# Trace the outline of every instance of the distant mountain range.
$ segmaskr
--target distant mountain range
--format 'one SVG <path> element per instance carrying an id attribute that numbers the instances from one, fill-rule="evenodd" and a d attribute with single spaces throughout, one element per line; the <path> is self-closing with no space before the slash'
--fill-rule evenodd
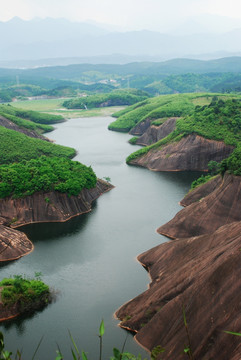
<path id="1" fill-rule="evenodd" d="M 64 66 L 56 66 L 40 67 L 32 69 L 14 69 L 0 68 L 0 78 L 7 77 L 14 77 L 19 76 L 20 79 L 27 79 L 42 78 L 68 80 L 75 80 L 79 78 L 84 74 L 89 74 L 95 76 L 95 73 L 102 73 L 102 78 L 106 75 L 116 75 L 120 77 L 125 77 L 130 75 L 143 76 L 154 76 L 158 75 L 163 76 L 190 73 L 200 74 L 211 73 L 215 76 L 215 73 L 222 73 L 226 72 L 231 73 L 241 73 L 241 57 L 228 57 L 215 60 L 211 60 L 207 61 L 181 58 L 183 59 L 176 59 L 160 62 L 134 62 L 126 64 L 79 64 Z"/>
<path id="2" fill-rule="evenodd" d="M 189 30 L 192 24 L 188 22 L 182 26 L 182 30 L 174 29 L 172 34 L 164 34 L 146 30 L 122 32 L 112 32 L 105 27 L 97 24 L 71 22 L 65 19 L 36 19 L 25 21 L 18 18 L 14 18 L 7 22 L 0 22 L 1 41 L 0 46 L 0 67 L 27 67 L 55 65 L 64 65 L 81 62 L 118 63 L 127 63 L 131 61 L 157 61 L 174 58 L 196 58 L 207 59 L 241 54 L 241 27 L 221 34 L 212 32 L 191 34 Z M 203 25 L 199 24 L 194 30 L 203 29 Z"/>

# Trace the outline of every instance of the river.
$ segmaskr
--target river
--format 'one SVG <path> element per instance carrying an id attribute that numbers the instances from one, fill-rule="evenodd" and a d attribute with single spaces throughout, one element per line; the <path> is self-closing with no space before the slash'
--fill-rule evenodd
<path id="1" fill-rule="evenodd" d="M 86 351 L 90 360 L 97 360 L 99 341 L 97 334 L 100 322 L 104 319 L 106 329 L 103 341 L 104 359 L 110 358 L 114 346 L 121 349 L 127 333 L 118 327 L 118 322 L 113 316 L 114 311 L 128 300 L 146 290 L 149 282 L 148 274 L 136 260 L 137 255 L 167 240 L 155 232 L 156 228 L 171 219 L 180 208 L 178 202 L 188 190 L 192 181 L 198 176 L 194 173 L 162 173 L 152 172 L 145 169 L 126 165 L 125 158 L 139 147 L 130 145 L 127 141 L 131 137 L 127 134 L 108 131 L 107 126 L 113 119 L 109 117 L 88 118 L 72 119 L 64 123 L 58 124 L 49 137 L 59 144 L 74 147 L 78 153 L 75 159 L 93 168 L 99 178 L 110 177 L 115 188 L 102 196 L 94 203 L 92 212 L 72 219 L 65 223 L 33 224 L 20 229 L 25 232 L 34 243 L 35 249 L 31 254 L 1 267 L 1 278 L 16 274 L 23 274 L 33 277 L 35 272 L 41 272 L 43 280 L 56 291 L 56 301 L 40 312 L 31 317 L 19 319 L 0 326 L 5 336 L 6 348 L 14 352 L 18 349 L 23 349 L 23 360 L 31 359 L 40 339 L 44 336 L 35 359 L 44 360 L 51 360 L 55 358 L 58 344 L 66 360 L 71 358 L 71 343 L 68 332 L 69 329 L 79 348 Z M 130 334 L 125 349 L 136 354 L 146 355 L 145 351 L 136 344 Z"/>

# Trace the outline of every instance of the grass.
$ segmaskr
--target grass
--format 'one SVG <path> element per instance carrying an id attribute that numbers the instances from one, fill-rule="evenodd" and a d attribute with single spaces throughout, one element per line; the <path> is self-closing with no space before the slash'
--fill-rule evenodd
<path id="1" fill-rule="evenodd" d="M 12 278 L 7 278 L 3 279 L 0 283 L 1 289 L 2 287 L 1 294 L 1 299 L 4 306 L 11 306 L 17 303 L 25 308 L 27 304 L 35 301 L 39 299 L 44 295 L 50 295 L 50 290 L 48 286 L 42 282 L 40 278 L 30 279 L 25 278 L 20 275 L 16 275 Z"/>
<path id="2" fill-rule="evenodd" d="M 57 115 L 61 115 L 66 119 L 82 117 L 87 117 L 110 116 L 114 113 L 119 111 L 125 108 L 124 106 L 117 106 L 101 108 L 97 108 L 89 110 L 75 110 L 65 109 L 62 104 L 67 98 L 63 99 L 52 99 L 38 100 L 20 101 L 12 102 L 11 104 L 12 106 L 26 110 L 32 110 Z"/>
<path id="3" fill-rule="evenodd" d="M 62 104 L 65 99 L 46 99 L 42 100 L 33 100 L 21 101 L 11 102 L 10 105 L 15 107 L 27 110 L 33 110 L 41 112 L 51 112 L 59 108 L 62 108 Z"/>
<path id="4" fill-rule="evenodd" d="M 76 155 L 76 151 L 72 148 L 67 147 L 55 144 L 39 139 L 31 138 L 21 133 L 16 132 L 16 131 L 0 127 L 0 151 L 1 155 L 0 160 L 0 164 L 6 164 L 14 162 L 18 162 L 24 160 L 30 160 L 36 158 L 38 158 L 42 155 L 50 156 L 67 157 L 71 158 Z"/>

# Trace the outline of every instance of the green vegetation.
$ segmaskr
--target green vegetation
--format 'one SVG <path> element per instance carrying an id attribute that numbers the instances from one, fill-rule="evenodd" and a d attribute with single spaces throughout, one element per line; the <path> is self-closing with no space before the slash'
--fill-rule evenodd
<path id="1" fill-rule="evenodd" d="M 28 279 L 20 275 L 16 275 L 12 278 L 7 278 L 3 279 L 0 283 L 1 291 L 1 300 L 4 306 L 10 307 L 13 305 L 17 304 L 21 311 L 27 308 L 37 300 L 42 299 L 44 296 L 44 301 L 48 302 L 50 295 L 50 290 L 48 286 L 42 282 L 38 276 L 34 279 Z"/>
<path id="2" fill-rule="evenodd" d="M 166 144 L 174 141 L 178 141 L 184 136 L 195 133 L 206 138 L 220 141 L 224 141 L 227 145 L 231 145 L 237 148 L 228 160 L 222 164 L 221 171 L 229 170 L 235 174 L 239 174 L 239 170 L 241 163 L 240 154 L 241 128 L 241 104 L 240 97 L 228 97 L 224 100 L 218 96 L 214 96 L 208 105 L 192 107 L 187 105 L 188 104 L 187 100 L 195 101 L 198 99 L 190 95 L 179 95 L 178 101 L 176 104 L 176 97 L 173 96 L 174 106 L 172 107 L 170 102 L 144 116 L 149 119 L 155 113 L 159 119 L 160 114 L 168 109 L 175 109 L 178 102 L 182 104 L 183 114 L 177 121 L 175 130 L 165 138 L 156 143 L 141 149 L 127 157 L 127 163 L 145 154 L 152 149 L 159 149 Z M 130 119 L 132 120 L 133 112 L 137 112 L 137 110 L 141 113 L 141 109 L 138 109 L 130 111 Z M 189 111 L 189 113 L 185 115 L 185 111 Z M 126 113 L 126 118 L 129 113 Z M 143 106 L 145 109 L 146 105 Z M 153 101 L 154 99 L 149 100 Z"/>
<path id="3" fill-rule="evenodd" d="M 43 155 L 61 157 L 66 157 L 70 158 L 74 157 L 76 153 L 74 149 L 67 147 L 55 144 L 39 139 L 31 138 L 21 133 L 2 127 L 0 127 L 0 164 L 6 164 L 14 162 L 18 162 L 24 160 L 28 160 L 39 157 Z"/>
<path id="4" fill-rule="evenodd" d="M 0 91 L 0 101 L 5 102 L 11 102 L 13 98 L 24 98 L 32 96 L 38 96 L 43 94 L 47 91 L 39 86 L 28 84 L 22 84 L 20 85 L 11 85 L 7 87 L 3 87 Z"/>
<path id="5" fill-rule="evenodd" d="M 241 90 L 240 83 L 241 85 L 241 74 L 229 73 L 214 72 L 203 74 L 188 73 L 184 73 L 179 75 L 175 74 L 167 76 L 159 81 L 155 81 L 145 86 L 145 90 L 152 94 L 171 94 L 176 92 L 181 93 L 203 92 L 207 91 L 216 92 L 240 92 Z"/>
<path id="6" fill-rule="evenodd" d="M 224 141 L 228 145 L 237 146 L 241 139 L 241 101 L 236 99 L 231 99 L 224 101 L 216 97 L 215 96 L 210 104 L 202 107 L 196 105 L 195 111 L 184 119 L 177 121 L 177 128 L 180 133 L 185 133 L 186 135 L 194 132 L 206 138 Z"/>
<path id="7" fill-rule="evenodd" d="M 178 117 L 186 115 L 190 113 L 195 107 L 193 100 L 204 95 L 197 94 L 199 95 L 184 94 L 186 95 L 166 95 L 148 99 L 144 101 L 113 115 L 118 118 L 107 127 L 111 130 L 122 131 L 128 132 L 133 128 L 139 123 L 147 119 L 156 120 L 161 118 L 174 117 Z"/>
<path id="8" fill-rule="evenodd" d="M 213 175 L 209 175 L 203 176 L 203 175 L 197 179 L 196 180 L 192 182 L 191 187 L 192 190 L 199 186 L 204 184 L 215 177 L 211 176 Z"/>
<path id="9" fill-rule="evenodd" d="M 32 110 L 37 111 L 42 113 L 47 112 L 45 113 L 50 113 L 62 107 L 63 99 L 40 99 L 42 100 L 38 100 L 16 101 L 12 103 L 11 102 L 11 107 L 14 108 L 20 108 L 24 110 Z"/>
<path id="10" fill-rule="evenodd" d="M 121 351 L 117 348 L 113 348 L 113 356 L 110 357 L 110 360 L 142 360 L 141 355 L 136 356 L 130 353 L 125 351 L 127 336 L 123 345 Z M 80 351 L 70 331 L 69 330 L 69 335 L 71 343 L 73 347 L 71 347 L 71 358 L 74 360 L 89 360 L 86 351 Z M 183 308 L 183 317 L 187 340 L 188 344 L 184 346 L 183 354 L 187 355 L 190 360 L 194 360 L 193 351 L 192 351 L 190 335 L 184 307 Z M 4 337 L 2 332 L 0 332 L 0 360 L 12 360 L 12 352 L 7 351 L 5 348 Z M 102 360 L 103 342 L 103 338 L 105 331 L 105 327 L 103 319 L 100 324 L 98 336 L 100 340 L 99 355 L 99 360 Z M 160 359 L 159 355 L 163 353 L 167 350 L 160 345 L 158 345 L 152 349 L 151 354 L 151 360 L 155 360 Z M 64 360 L 60 347 L 58 345 L 57 356 L 54 360 Z M 32 360 L 34 360 L 43 339 L 43 336 L 39 342 L 36 348 L 32 357 Z M 240 337 L 241 333 L 230 331 L 224 331 L 224 333 L 231 335 Z M 15 356 L 15 360 L 22 360 L 22 354 L 18 349 Z M 145 357 L 143 360 L 147 360 Z"/>
<path id="11" fill-rule="evenodd" d="M 50 132 L 51 131 L 54 129 L 53 127 L 49 125 L 37 124 L 33 122 L 30 120 L 26 120 L 16 116 L 8 114 L 3 111 L 1 111 L 2 110 L 0 106 L 0 114 L 1 115 L 7 119 L 8 119 L 17 125 L 22 128 L 26 128 L 27 129 L 36 131 L 36 133 Z"/>
<path id="12" fill-rule="evenodd" d="M 113 92 L 104 94 L 97 94 L 79 98 L 73 99 L 68 100 L 63 102 L 63 106 L 69 109 L 81 109 L 111 106 L 130 105 L 141 101 L 149 97 L 149 95 L 140 90 L 132 89 L 127 90 L 114 90 Z"/>
<path id="13" fill-rule="evenodd" d="M 111 116 L 113 112 L 117 112 L 124 107 L 107 107 L 91 109 L 92 110 L 74 109 L 76 110 L 63 108 L 63 99 L 47 99 L 45 100 L 19 101 L 11 103 L 11 107 L 20 107 L 27 110 L 34 110 L 40 112 L 46 112 L 49 114 L 60 115 L 66 119 L 71 118 L 87 117 L 98 116 Z"/>
<path id="14" fill-rule="evenodd" d="M 128 132 L 140 122 L 150 119 L 154 121 L 158 120 L 157 126 L 166 119 L 164 118 L 171 117 L 179 117 L 191 114 L 197 105 L 201 105 L 203 106 L 208 105 L 212 102 L 213 95 L 209 94 L 198 94 L 186 94 L 164 95 L 153 98 L 147 99 L 144 101 L 129 107 L 112 115 L 118 119 L 111 123 L 108 128 L 111 130 Z M 237 99 L 241 99 L 241 96 L 215 94 L 215 95 L 220 101 L 234 98 Z"/>
<path id="15" fill-rule="evenodd" d="M 220 170 L 221 174 L 228 170 L 228 172 L 233 174 L 236 175 L 241 176 L 241 145 L 239 144 L 238 146 L 229 157 L 221 162 Z"/>
<path id="16" fill-rule="evenodd" d="M 160 118 L 162 119 L 157 119 L 152 121 L 151 124 L 151 125 L 158 126 L 162 125 L 168 118 Z"/>
<path id="17" fill-rule="evenodd" d="M 126 162 L 129 163 L 137 158 L 146 154 L 152 149 L 159 149 L 163 146 L 167 144 L 172 142 L 176 142 L 180 141 L 184 134 L 179 134 L 177 130 L 174 130 L 173 132 L 163 139 L 153 144 L 142 148 L 135 152 L 131 154 L 127 157 Z"/>
<path id="18" fill-rule="evenodd" d="M 89 189 L 95 187 L 97 179 L 95 174 L 92 169 L 78 162 L 63 158 L 50 157 L 42 156 L 42 157 L 28 161 L 23 161 L 19 163 L 15 163 L 8 165 L 2 165 L 0 168 L 0 198 L 12 196 L 16 198 L 27 196 L 39 191 L 57 191 L 71 195 L 78 195 L 83 188 Z"/>
<path id="19" fill-rule="evenodd" d="M 135 145 L 138 139 L 138 137 L 134 136 L 136 137 L 132 137 L 128 142 L 133 145 Z"/>
<path id="20" fill-rule="evenodd" d="M 52 115 L 44 113 L 40 113 L 35 111 L 29 110 L 25 110 L 18 108 L 16 108 L 10 105 L 1 105 L 0 108 L 0 112 L 3 116 L 3 114 L 7 114 L 11 115 L 25 119 L 30 120 L 35 123 L 40 124 L 48 124 L 46 125 L 52 124 L 59 123 L 64 121 L 63 117 L 59 115 Z"/>

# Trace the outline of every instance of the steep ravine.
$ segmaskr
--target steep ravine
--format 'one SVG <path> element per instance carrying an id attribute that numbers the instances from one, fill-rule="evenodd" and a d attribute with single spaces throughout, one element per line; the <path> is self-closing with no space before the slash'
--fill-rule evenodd
<path id="1" fill-rule="evenodd" d="M 183 349 L 189 344 L 183 320 L 183 307 L 187 318 L 192 350 L 195 360 L 208 360 L 212 359 L 227 360 L 239 360 L 241 352 L 240 338 L 226 334 L 225 330 L 240 332 L 241 324 L 241 272 L 240 261 L 241 231 L 241 177 L 226 174 L 223 180 L 220 176 L 212 180 L 209 185 L 205 184 L 190 193 L 181 203 L 187 205 L 172 220 L 158 229 L 160 233 L 176 239 L 160 245 L 140 255 L 138 259 L 149 272 L 151 277 L 149 289 L 124 305 L 116 312 L 116 316 L 122 321 L 121 326 L 137 333 L 136 340 L 144 347 L 150 351 L 160 344 L 166 351 L 161 355 L 161 359 L 186 359 Z"/>
<path id="2" fill-rule="evenodd" d="M 42 222 L 64 222 L 75 216 L 91 211 L 91 203 L 95 200 L 102 194 L 112 189 L 114 187 L 107 182 L 99 179 L 95 188 L 89 189 L 83 189 L 78 196 L 71 196 L 58 192 L 52 192 L 46 193 L 40 192 L 23 198 L 15 199 L 12 198 L 0 199 L 0 206 L 1 222 L 11 227 L 1 226 L 0 231 L 0 261 L 6 261 L 16 259 L 29 253 L 33 248 L 32 244 L 23 233 L 10 228 L 16 228 L 26 224 Z"/>

